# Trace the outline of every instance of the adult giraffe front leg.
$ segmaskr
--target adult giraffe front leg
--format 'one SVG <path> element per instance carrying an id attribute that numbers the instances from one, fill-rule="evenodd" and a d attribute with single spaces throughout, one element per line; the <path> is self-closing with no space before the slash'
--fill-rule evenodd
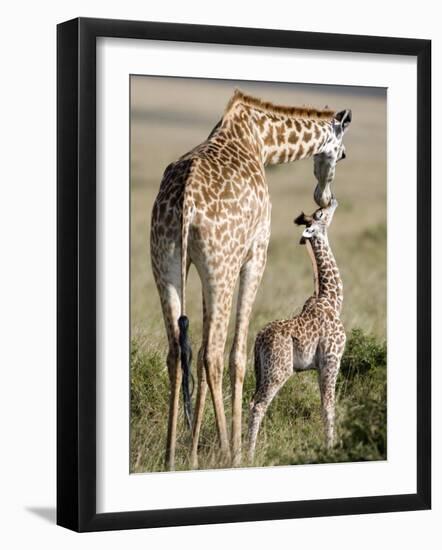
<path id="1" fill-rule="evenodd" d="M 266 237 L 262 242 L 256 243 L 252 250 L 252 255 L 243 266 L 240 273 L 240 283 L 238 296 L 236 320 L 234 340 L 230 354 L 229 363 L 230 376 L 232 391 L 232 430 L 231 434 L 232 460 L 233 466 L 239 466 L 241 462 L 242 405 L 243 387 L 247 358 L 247 342 L 249 323 L 252 309 L 266 263 L 268 239 Z"/>

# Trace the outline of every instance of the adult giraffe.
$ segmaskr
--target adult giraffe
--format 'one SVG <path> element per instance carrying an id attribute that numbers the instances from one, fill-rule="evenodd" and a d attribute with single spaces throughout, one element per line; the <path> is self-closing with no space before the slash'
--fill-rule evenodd
<path id="1" fill-rule="evenodd" d="M 166 451 L 166 467 L 174 470 L 179 393 L 182 383 L 185 411 L 188 422 L 192 426 L 192 415 L 189 391 L 189 378 L 191 354 L 188 337 L 188 320 L 185 314 L 185 284 L 190 263 L 194 264 L 201 280 L 203 299 L 203 334 L 197 362 L 197 397 L 192 429 L 192 466 L 196 468 L 198 443 L 208 383 L 211 392 L 222 454 L 226 461 L 231 460 L 222 391 L 223 358 L 233 294 L 238 277 L 240 278 L 235 331 L 229 362 L 232 391 L 232 421 L 231 444 L 234 466 L 241 461 L 241 430 L 242 390 L 245 371 L 248 327 L 252 308 L 265 265 L 270 232 L 270 216 L 271 206 L 265 175 L 265 166 L 314 157 L 314 174 L 318 181 L 314 197 L 319 206 L 326 206 L 331 198 L 330 184 L 333 180 L 336 162 L 345 156 L 342 138 L 351 120 L 351 110 L 345 110 L 338 113 L 328 110 L 278 106 L 244 94 L 237 90 L 229 101 L 222 118 L 205 141 L 167 167 L 152 211 L 151 232 L 151 254 L 152 268 L 160 297 L 169 345 L 167 363 L 170 382 L 169 418 Z"/>

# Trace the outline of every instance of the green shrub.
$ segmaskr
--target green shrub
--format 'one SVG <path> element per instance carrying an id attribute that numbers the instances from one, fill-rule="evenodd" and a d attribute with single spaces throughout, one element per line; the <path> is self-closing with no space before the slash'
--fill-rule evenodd
<path id="1" fill-rule="evenodd" d="M 350 337 L 347 342 L 345 351 L 341 363 L 341 374 L 346 378 L 352 378 L 357 375 L 366 374 L 373 369 L 386 367 L 387 359 L 387 351 L 386 342 L 379 343 L 374 336 L 368 336 L 363 333 L 361 329 L 353 329 Z"/>
<path id="2" fill-rule="evenodd" d="M 353 329 L 347 343 L 345 352 L 341 362 L 341 368 L 338 383 L 338 402 L 342 413 L 338 426 L 339 435 L 338 444 L 334 452 L 335 458 L 356 461 L 385 459 L 387 450 L 387 380 L 386 376 L 387 358 L 387 349 L 386 342 L 379 343 L 374 336 L 365 335 L 360 329 Z"/>
<path id="3" fill-rule="evenodd" d="M 357 461 L 385 459 L 387 448 L 387 432 L 386 387 L 383 383 L 377 392 L 372 391 L 359 403 L 353 400 L 346 405 L 346 413 L 340 428 L 341 436 L 340 448 L 349 460 Z"/>

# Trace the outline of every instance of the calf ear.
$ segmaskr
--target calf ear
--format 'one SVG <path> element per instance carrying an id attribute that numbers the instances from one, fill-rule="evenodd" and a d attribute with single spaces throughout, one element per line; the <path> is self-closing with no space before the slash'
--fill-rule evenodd
<path id="1" fill-rule="evenodd" d="M 344 132 L 347 129 L 350 124 L 352 120 L 352 111 L 349 109 L 347 109 L 336 113 L 335 118 L 340 124 Z"/>
<path id="2" fill-rule="evenodd" d="M 317 228 L 316 224 L 313 224 L 305 229 L 303 232 L 302 237 L 305 239 L 309 239 L 313 237 L 317 232 Z"/>
<path id="3" fill-rule="evenodd" d="M 300 239 L 300 244 L 305 244 L 306 240 L 310 239 L 314 236 L 316 235 L 318 228 L 316 224 L 311 224 L 311 225 L 305 228 L 302 234 L 301 241 Z"/>
<path id="4" fill-rule="evenodd" d="M 306 216 L 304 212 L 302 212 L 296 219 L 295 217 L 294 223 L 297 225 L 308 225 L 312 220 L 313 219 L 309 216 Z"/>

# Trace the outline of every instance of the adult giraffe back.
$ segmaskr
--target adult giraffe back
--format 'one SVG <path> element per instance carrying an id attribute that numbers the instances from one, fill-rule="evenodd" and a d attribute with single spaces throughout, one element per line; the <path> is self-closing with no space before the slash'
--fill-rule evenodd
<path id="1" fill-rule="evenodd" d="M 351 119 L 351 112 L 276 106 L 236 91 L 227 106 L 222 118 L 205 141 L 166 168 L 153 208 L 151 226 L 151 252 L 152 268 L 160 297 L 169 345 L 167 363 L 170 382 L 170 396 L 166 459 L 167 468 L 174 469 L 179 395 L 184 373 L 184 393 L 187 417 L 191 417 L 188 387 L 188 370 L 189 350 L 180 350 L 180 320 L 182 344 L 187 345 L 187 320 L 185 314 L 185 281 L 191 262 L 195 265 L 202 283 L 203 305 L 203 334 L 197 362 L 197 393 L 192 432 L 192 466 L 196 468 L 199 435 L 208 385 L 212 395 L 221 450 L 225 461 L 231 460 L 222 391 L 223 358 L 233 294 L 239 276 L 240 280 L 234 338 L 229 361 L 232 390 L 232 439 L 233 465 L 239 465 L 241 458 L 241 428 L 242 388 L 245 373 L 248 325 L 257 290 L 265 267 L 270 230 L 271 205 L 265 175 L 265 165 L 290 162 L 314 156 L 318 184 L 314 200 L 326 202 L 336 162 L 343 156 L 342 137 Z"/>

